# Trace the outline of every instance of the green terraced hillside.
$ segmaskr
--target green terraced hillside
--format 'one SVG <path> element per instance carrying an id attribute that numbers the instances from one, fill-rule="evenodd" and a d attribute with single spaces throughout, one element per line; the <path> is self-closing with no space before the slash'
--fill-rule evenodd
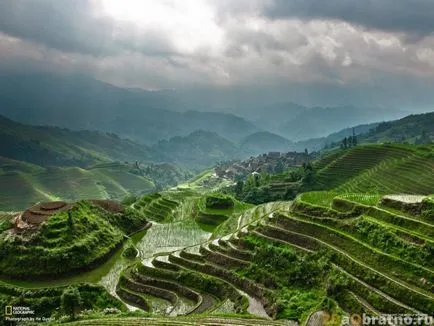
<path id="1" fill-rule="evenodd" d="M 123 312 L 127 311 L 126 307 L 114 297 L 108 294 L 103 287 L 89 284 L 83 284 L 76 286 L 64 286 L 52 288 L 40 289 L 34 289 L 30 290 L 11 286 L 0 281 L 0 305 L 3 307 L 7 305 L 12 306 L 22 306 L 31 307 L 38 315 L 41 318 L 60 320 L 62 317 L 62 310 L 60 308 L 63 304 L 63 296 L 67 293 L 73 292 L 78 294 L 81 306 L 85 309 L 92 310 L 96 312 L 111 311 Z M 4 321 L 4 308 L 0 312 L 0 324 L 5 325 L 13 323 Z"/>
<path id="2" fill-rule="evenodd" d="M 96 165 L 88 169 L 84 169 L 76 167 L 52 167 L 42 168 L 35 165 L 2 158 L 0 162 L 0 210 L 22 210 L 40 201 L 61 200 L 101 199 L 120 199 L 130 194 L 141 194 L 152 191 L 155 187 L 153 181 L 134 172 L 132 165 L 127 164 L 113 163 Z"/>
<path id="3" fill-rule="evenodd" d="M 286 204 L 270 206 L 261 213 L 249 214 L 244 218 L 232 218 L 236 224 L 223 230 L 217 229 L 213 238 L 198 245 L 159 254 L 124 271 L 118 285 L 117 292 L 121 298 L 145 311 L 160 315 L 162 310 L 155 304 L 159 300 L 165 301 L 167 316 L 217 313 L 223 306 L 232 307 L 226 312 L 237 313 L 252 313 L 259 316 L 302 321 L 306 321 L 313 311 L 326 310 L 341 316 L 347 313 L 413 313 L 417 311 L 428 313 L 434 310 L 434 220 L 432 200 L 428 197 L 410 204 L 407 197 L 393 197 L 395 201 L 405 200 L 404 207 L 416 209 L 417 213 L 410 217 L 408 209 L 397 211 L 396 206 L 379 196 L 359 194 L 341 194 L 330 192 L 317 192 L 300 195 L 292 207 Z"/>
<path id="4" fill-rule="evenodd" d="M 280 201 L 254 205 L 244 203 L 223 192 L 229 181 L 216 178 L 210 170 L 177 187 L 131 200 L 126 206 L 98 201 L 79 203 L 79 226 L 73 228 L 66 212 L 55 215 L 42 224 L 32 241 L 23 236 L 15 237 L 11 244 L 10 229 L 2 232 L 5 253 L 1 268 L 18 276 L 26 270 L 36 270 L 20 260 L 16 261 L 7 257 L 21 257 L 37 268 L 36 278 L 43 274 L 44 268 L 66 270 L 91 265 L 96 258 L 110 251 L 110 263 L 99 270 L 95 267 L 98 277 L 85 275 L 71 283 L 80 288 L 84 281 L 102 286 L 121 308 L 106 314 L 100 310 L 84 311 L 85 304 L 78 304 L 76 318 L 49 295 L 51 311 L 61 311 L 71 324 L 152 325 L 176 324 L 189 325 L 225 324 L 248 325 L 307 324 L 340 325 L 342 318 L 357 313 L 379 314 L 384 313 L 431 313 L 434 309 L 434 190 L 430 177 L 416 180 L 416 171 L 429 168 L 432 156 L 430 147 L 382 146 L 360 146 L 322 159 L 314 165 L 316 183 L 331 190 L 299 193 L 294 201 Z M 393 178 L 383 172 L 416 160 L 420 162 Z M 364 184 L 369 185 L 374 178 L 384 183 L 381 189 L 371 189 L 367 192 L 356 191 Z M 68 278 L 37 284 L 41 287 L 70 284 Z M 97 213 L 103 209 L 126 210 L 128 214 Z M 4 224 L 14 213 L 5 213 L 1 215 Z M 122 250 L 113 249 L 118 242 L 126 244 Z M 10 285 L 29 286 L 13 279 Z M 151 221 L 149 229 L 142 230 L 147 220 Z"/>
<path id="5" fill-rule="evenodd" d="M 146 218 L 135 215 L 133 211 L 124 209 L 114 202 L 104 201 L 82 201 L 66 205 L 61 202 L 55 202 L 33 207 L 18 216 L 13 228 L 11 226 L 0 234 L 0 276 L 12 279 L 22 279 L 54 278 L 67 273 L 79 273 L 93 268 L 107 259 L 123 242 L 125 236 L 143 228 L 147 223 Z M 56 209 L 58 203 L 63 205 L 64 209 Z"/>
<path id="6" fill-rule="evenodd" d="M 357 192 L 380 193 L 384 194 L 393 193 L 422 194 L 429 194 L 433 192 L 434 186 L 434 146 L 378 145 L 365 145 L 331 154 L 316 162 L 316 178 L 313 188 L 320 189 L 335 189 L 340 192 Z"/>
<path id="7" fill-rule="evenodd" d="M 115 134 L 93 131 L 74 131 L 64 128 L 32 126 L 19 123 L 6 118 L 0 115 L 0 137 L 2 141 L 2 146 L 0 149 L 0 156 L 44 166 L 52 165 L 61 166 L 73 166 L 86 167 L 92 164 L 113 161 L 120 161 L 151 160 L 154 154 L 145 146 L 140 145 L 126 139 L 122 139 Z"/>

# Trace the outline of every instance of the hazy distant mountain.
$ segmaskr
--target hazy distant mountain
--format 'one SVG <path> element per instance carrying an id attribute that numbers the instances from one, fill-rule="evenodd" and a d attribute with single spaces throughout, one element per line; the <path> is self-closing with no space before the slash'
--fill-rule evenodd
<path id="1" fill-rule="evenodd" d="M 322 149 L 326 146 L 334 145 L 338 146 L 342 139 L 352 135 L 353 131 L 358 137 L 359 143 L 365 143 L 369 144 L 390 142 L 395 143 L 425 143 L 434 141 L 434 112 L 429 113 L 410 115 L 398 120 L 359 125 L 341 130 L 326 137 L 314 138 L 293 143 L 290 148 L 297 151 L 302 151 L 306 148 L 310 151 L 317 151 Z"/>
<path id="2" fill-rule="evenodd" d="M 150 163 L 167 162 L 180 164 L 188 168 L 204 168 L 223 160 L 228 160 L 248 156 L 236 144 L 213 132 L 199 130 L 193 132 L 186 136 L 177 136 L 167 140 L 163 140 L 152 146 L 141 145 L 129 140 L 121 138 L 115 134 L 96 131 L 73 131 L 68 129 L 56 127 L 36 126 L 21 124 L 0 116 L 0 137 L 2 144 L 0 148 L 0 157 L 36 164 L 42 166 L 53 166 L 88 167 L 97 163 L 116 161 L 126 161 L 133 162 L 137 161 Z"/>
<path id="3" fill-rule="evenodd" d="M 361 137 L 360 140 L 367 143 L 388 142 L 398 142 L 421 143 L 434 142 L 434 111 L 429 113 L 410 115 L 398 120 L 380 123 L 372 130 Z"/>
<path id="4" fill-rule="evenodd" d="M 280 134 L 293 141 L 314 138 L 323 137 L 339 130 L 353 126 L 381 121 L 397 119 L 405 116 L 405 112 L 394 110 L 363 108 L 349 107 L 337 107 L 327 108 L 315 107 L 304 110 L 294 118 L 287 121 L 282 124 L 279 130 Z"/>
<path id="5" fill-rule="evenodd" d="M 352 135 L 353 131 L 357 135 L 363 134 L 368 132 L 376 127 L 380 123 L 376 123 L 364 124 L 355 126 L 350 128 L 346 128 L 339 131 L 331 134 L 325 137 L 315 138 L 295 142 L 291 145 L 291 149 L 297 151 L 304 151 L 306 148 L 310 151 L 318 151 L 331 144 L 340 141 L 344 138 Z"/>
<path id="6" fill-rule="evenodd" d="M 21 122 L 40 125 L 52 125 L 74 129 L 101 130 L 115 133 L 123 137 L 128 137 L 138 142 L 150 145 L 162 139 L 168 139 L 175 136 L 187 135 L 196 130 L 201 129 L 215 132 L 233 141 L 238 141 L 250 134 L 259 131 L 257 127 L 244 119 L 228 113 L 174 112 L 189 109 L 193 109 L 178 98 L 176 93 L 168 91 L 159 92 L 124 89 L 92 79 L 80 76 L 26 75 L 8 75 L 0 77 L 0 114 Z"/>
<path id="7" fill-rule="evenodd" d="M 248 136 L 240 143 L 241 148 L 246 152 L 251 153 L 256 155 L 267 152 L 273 151 L 286 152 L 290 150 L 293 143 L 289 140 L 285 138 L 275 134 L 268 132 L 259 132 Z"/>
<path id="8" fill-rule="evenodd" d="M 184 137 L 177 136 L 168 140 L 164 140 L 153 146 L 152 149 L 160 154 L 163 160 L 176 163 L 187 166 L 191 168 L 201 168 L 211 166 L 217 162 L 234 159 L 240 159 L 248 156 L 247 154 L 240 150 L 240 148 L 233 143 L 213 132 L 198 130 Z"/>
<path id="9" fill-rule="evenodd" d="M 288 102 L 270 105 L 259 108 L 255 108 L 248 111 L 244 111 L 240 114 L 257 125 L 264 129 L 274 133 L 280 133 L 284 134 L 281 129 L 283 123 L 290 121 L 294 119 L 299 115 L 303 113 L 308 108 L 294 103 Z"/>
<path id="10" fill-rule="evenodd" d="M 143 160 L 148 161 L 153 159 L 153 153 L 146 147 L 135 143 L 129 140 L 123 139 L 114 134 L 92 131 L 73 131 L 56 127 L 38 127 L 21 124 L 0 116 L 0 137 L 1 141 L 0 156 L 44 166 L 74 166 L 85 167 L 89 165 L 101 162 L 114 161 L 127 161 Z"/>

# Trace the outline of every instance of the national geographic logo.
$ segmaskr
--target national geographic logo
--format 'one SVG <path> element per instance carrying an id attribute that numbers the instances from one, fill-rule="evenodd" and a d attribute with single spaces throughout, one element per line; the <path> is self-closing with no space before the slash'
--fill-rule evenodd
<path id="1" fill-rule="evenodd" d="M 13 326 L 17 323 L 26 323 L 30 322 L 35 323 L 40 323 L 53 322 L 56 318 L 52 317 L 37 316 L 35 312 L 32 308 L 25 306 L 17 306 L 9 305 L 4 307 L 4 321 L 11 323 Z M 3 320 L 0 320 L 0 324 L 2 325 Z"/>
<path id="2" fill-rule="evenodd" d="M 5 306 L 5 316 L 11 316 L 13 314 L 13 310 L 12 306 Z"/>

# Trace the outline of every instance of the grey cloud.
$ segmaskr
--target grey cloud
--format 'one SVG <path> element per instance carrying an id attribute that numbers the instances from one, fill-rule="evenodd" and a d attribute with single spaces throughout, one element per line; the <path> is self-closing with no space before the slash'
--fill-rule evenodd
<path id="1" fill-rule="evenodd" d="M 280 94 L 270 97 L 270 101 L 287 96 L 289 100 L 320 104 L 355 104 L 367 101 L 387 103 L 398 95 L 403 97 L 402 102 L 419 101 L 419 97 L 432 99 L 431 92 L 417 92 L 423 83 L 432 87 L 434 80 L 434 36 L 425 36 L 431 32 L 434 19 L 428 21 L 427 16 L 434 16 L 427 1 L 386 0 L 375 2 L 368 0 L 332 0 L 276 1 L 272 7 L 271 0 L 210 0 L 217 15 L 216 22 L 223 33 L 221 43 L 212 51 L 201 49 L 178 54 L 169 30 L 157 26 L 140 28 L 134 22 L 116 21 L 109 17 L 95 14 L 97 0 L 0 0 L 0 32 L 0 62 L 0 69 L 49 71 L 82 72 L 102 80 L 122 86 L 149 88 L 195 88 L 199 85 L 213 89 L 220 87 L 243 87 L 250 90 L 258 88 L 270 92 L 277 87 L 283 87 Z M 405 45 L 398 31 L 402 30 L 419 37 L 418 42 Z M 401 85 L 393 84 L 394 78 L 406 81 Z M 385 32 L 363 28 L 358 25 L 390 31 Z M 374 95 L 381 90 L 386 96 Z M 419 87 L 406 87 L 406 82 Z"/>
<path id="2" fill-rule="evenodd" d="M 116 55 L 124 51 L 135 51 L 150 55 L 165 55 L 174 51 L 166 36 L 161 31 L 142 31 L 132 23 L 116 21 L 110 17 L 101 15 L 98 11 L 98 1 L 80 0 L 63 1 L 55 0 L 2 0 L 0 7 L 0 31 L 12 36 L 45 45 L 45 46 L 67 52 L 88 54 L 94 56 Z"/>
<path id="3" fill-rule="evenodd" d="M 390 31 L 403 32 L 413 35 L 420 36 L 428 35 L 434 32 L 434 1 L 429 0 L 328 0 L 274 0 L 274 3 L 265 9 L 264 14 L 271 18 L 289 18 L 312 19 L 333 19 L 345 21 L 371 28 Z"/>
<path id="4" fill-rule="evenodd" d="M 89 1 L 83 0 L 66 1 L 50 0 L 41 0 L 37 1 L 25 0 L 2 0 L 0 7 L 0 30 L 12 36 L 43 44 L 49 47 L 54 48 L 68 52 L 79 52 L 97 55 L 115 51 L 111 44 L 113 29 L 113 22 L 106 18 L 96 18 L 92 17 L 92 7 Z"/>

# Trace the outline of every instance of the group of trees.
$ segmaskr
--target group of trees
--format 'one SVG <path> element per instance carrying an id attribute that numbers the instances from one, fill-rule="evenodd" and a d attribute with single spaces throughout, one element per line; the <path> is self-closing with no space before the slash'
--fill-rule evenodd
<path id="1" fill-rule="evenodd" d="M 356 136 L 355 132 L 353 128 L 353 134 L 347 137 L 346 137 L 339 141 L 329 143 L 328 141 L 324 146 L 324 149 L 333 149 L 339 147 L 342 149 L 346 149 L 357 146 L 359 142 L 358 139 L 357 134 Z"/>
<path id="2" fill-rule="evenodd" d="M 340 147 L 341 149 L 345 149 L 357 146 L 358 144 L 358 140 L 353 128 L 353 134 L 352 136 L 346 137 L 342 140 Z"/>
<path id="3" fill-rule="evenodd" d="M 234 206 L 234 202 L 231 197 L 226 195 L 214 193 L 215 194 L 209 195 L 207 196 L 205 202 L 206 208 L 215 209 L 228 209 L 233 207 Z"/>
<path id="4" fill-rule="evenodd" d="M 270 200 L 271 196 L 270 188 L 266 185 L 268 185 L 269 174 L 265 172 L 261 173 L 262 174 L 257 173 L 249 174 L 248 177 L 243 180 L 238 180 L 233 189 L 234 194 L 237 199 L 247 202 L 255 204 L 259 204 Z"/>
<path id="5" fill-rule="evenodd" d="M 416 138 L 415 140 L 415 144 L 417 145 L 424 144 L 431 144 L 432 142 L 430 137 L 426 131 L 427 130 L 422 130 L 421 136 Z"/>
<path id="6" fill-rule="evenodd" d="M 63 312 L 72 317 L 72 319 L 76 319 L 76 317 L 81 308 L 82 302 L 81 294 L 80 294 L 79 290 L 75 287 L 71 286 L 71 287 L 66 288 L 63 292 L 61 296 L 61 305 Z"/>
<path id="7" fill-rule="evenodd" d="M 255 172 L 250 174 L 244 178 L 239 178 L 235 185 L 230 190 L 233 195 L 239 200 L 255 204 L 260 204 L 266 202 L 280 200 L 289 200 L 294 199 L 300 189 L 308 188 L 316 182 L 316 173 L 313 165 L 309 162 L 303 164 L 300 168 L 295 169 L 285 170 L 278 174 L 274 174 L 266 172 L 259 173 Z"/>

